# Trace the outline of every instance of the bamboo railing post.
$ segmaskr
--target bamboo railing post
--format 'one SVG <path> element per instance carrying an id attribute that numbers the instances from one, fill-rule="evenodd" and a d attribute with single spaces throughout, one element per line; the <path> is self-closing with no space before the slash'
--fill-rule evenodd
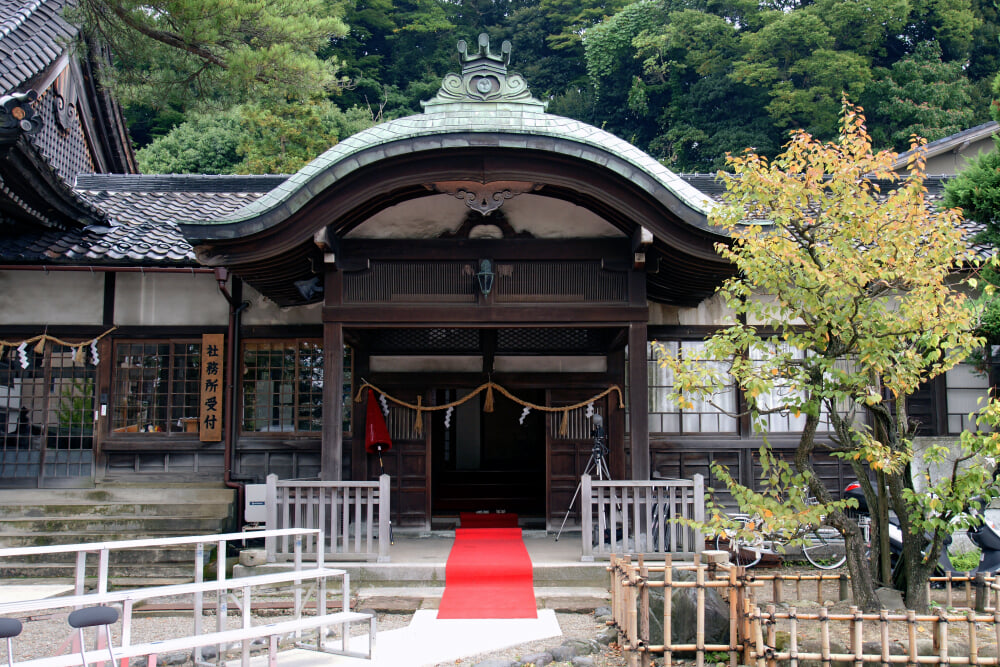
<path id="1" fill-rule="evenodd" d="M 731 565 L 728 567 L 729 595 L 729 621 L 730 667 L 736 667 L 738 662 L 737 651 L 739 644 L 738 615 L 740 610 L 738 605 L 742 597 L 740 593 L 741 584 L 737 577 L 737 568 Z M 670 663 L 665 659 L 664 664 L 666 665 Z"/>
<path id="2" fill-rule="evenodd" d="M 863 667 L 864 663 L 863 654 L 863 615 L 860 609 L 856 606 L 852 606 L 850 610 L 854 617 L 851 626 L 851 638 L 852 648 L 854 655 L 854 663 L 855 667 Z"/>
<path id="3" fill-rule="evenodd" d="M 762 613 L 759 607 L 753 606 L 753 616 L 755 620 L 753 629 L 756 647 L 756 652 L 757 658 L 756 662 L 758 667 L 766 667 L 766 663 L 765 659 L 766 651 L 763 638 L 763 622 Z"/>
<path id="4" fill-rule="evenodd" d="M 825 600 L 823 594 L 824 580 L 821 574 L 817 577 L 817 603 L 820 605 L 824 605 Z"/>
<path id="5" fill-rule="evenodd" d="M 672 665 L 672 611 L 673 575 L 672 556 L 668 552 L 665 556 L 663 615 L 662 623 L 663 631 L 664 655 L 664 665 Z"/>
<path id="6" fill-rule="evenodd" d="M 775 575 L 772 581 L 772 596 L 774 603 L 779 604 L 783 603 L 783 578 L 779 575 Z"/>
<path id="7" fill-rule="evenodd" d="M 969 653 L 969 664 L 974 666 L 979 664 L 978 654 L 979 650 L 977 638 L 976 617 L 976 612 L 970 609 L 967 614 L 967 630 Z"/>
<path id="8" fill-rule="evenodd" d="M 651 667 L 651 656 L 648 650 L 650 643 L 649 597 L 649 572 L 641 553 L 638 557 L 639 577 L 639 602 L 640 606 L 639 617 L 638 637 L 642 667 Z"/>
<path id="9" fill-rule="evenodd" d="M 801 575 L 795 575 L 796 593 L 796 600 L 802 600 L 802 594 L 801 587 L 802 579 Z"/>
<path id="10" fill-rule="evenodd" d="M 949 630 L 947 612 L 940 607 L 937 611 L 936 628 L 937 632 L 935 634 L 939 642 L 938 650 L 939 654 L 939 664 L 945 666 L 949 664 L 948 638 Z"/>
<path id="11" fill-rule="evenodd" d="M 881 649 L 881 663 L 884 667 L 888 667 L 889 663 L 889 627 L 888 610 L 882 608 L 879 613 Z"/>
<path id="12" fill-rule="evenodd" d="M 794 607 L 789 610 L 790 631 L 789 644 L 789 667 L 798 667 L 799 663 L 798 656 L 798 626 L 796 609 Z"/>
<path id="13" fill-rule="evenodd" d="M 830 667 L 831 663 L 830 652 L 830 631 L 828 613 L 826 607 L 821 607 L 818 613 L 821 626 L 821 662 L 824 667 Z"/>
<path id="14" fill-rule="evenodd" d="M 972 583 L 972 577 L 970 573 L 966 571 L 965 576 L 964 585 L 966 598 L 966 602 L 965 604 L 966 608 L 973 608 Z"/>
<path id="15" fill-rule="evenodd" d="M 849 585 L 849 579 L 846 573 L 839 573 L 839 601 L 845 601 L 850 598 Z"/>
<path id="16" fill-rule="evenodd" d="M 990 592 L 986 585 L 985 574 L 981 572 L 975 574 L 975 597 L 974 610 L 979 613 L 985 613 Z"/>
<path id="17" fill-rule="evenodd" d="M 995 610 L 993 616 L 993 626 L 995 638 L 998 647 L 1000 647 L 1000 610 Z"/>
<path id="18" fill-rule="evenodd" d="M 774 649 L 776 649 L 776 618 L 775 620 L 776 609 L 775 604 L 770 604 L 767 609 L 768 616 L 767 635 L 767 646 L 769 650 L 767 662 L 768 667 L 776 667 L 777 662 L 774 656 Z"/>
<path id="19" fill-rule="evenodd" d="M 915 611 L 911 610 L 907 610 L 906 615 L 908 646 L 908 660 L 907 664 L 911 667 L 916 667 L 918 664 Z"/>
<path id="20" fill-rule="evenodd" d="M 701 562 L 700 553 L 695 553 L 694 558 L 694 563 L 696 570 L 696 638 L 695 642 L 696 646 L 696 663 L 697 667 L 704 667 L 705 653 L 704 647 L 705 643 L 705 576 L 706 566 Z"/>
<path id="21" fill-rule="evenodd" d="M 954 607 L 953 596 L 953 579 L 952 572 L 949 571 L 945 573 L 946 577 L 946 605 L 949 609 Z"/>
<path id="22" fill-rule="evenodd" d="M 632 565 L 630 555 L 625 555 L 625 562 L 627 577 L 627 583 L 625 599 L 627 618 L 627 641 L 625 648 L 629 667 L 641 667 L 638 640 L 638 605 L 636 568 Z"/>

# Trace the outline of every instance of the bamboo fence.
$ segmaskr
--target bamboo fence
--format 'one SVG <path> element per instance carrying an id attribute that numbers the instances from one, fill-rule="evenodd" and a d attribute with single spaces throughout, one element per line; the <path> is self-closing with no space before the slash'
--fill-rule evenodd
<path id="1" fill-rule="evenodd" d="M 931 614 L 917 614 L 911 610 L 864 613 L 849 604 L 850 580 L 846 573 L 758 573 L 729 564 L 726 553 L 706 551 L 691 562 L 674 564 L 668 554 L 662 563 L 650 564 L 641 556 L 612 557 L 609 565 L 612 614 L 629 667 L 648 667 L 658 655 L 669 666 L 678 654 L 693 655 L 696 666 L 701 667 L 715 654 L 727 653 L 729 665 L 843 667 L 861 667 L 866 664 L 893 665 L 1000 665 L 1000 578 L 975 574 L 951 574 L 931 579 L 938 608 Z M 694 642 L 681 643 L 672 637 L 672 590 L 695 588 L 696 617 Z M 706 593 L 713 588 L 729 603 L 728 643 L 706 642 Z M 662 644 L 651 644 L 650 591 L 663 588 Z M 676 572 L 694 572 L 694 580 L 678 580 Z"/>

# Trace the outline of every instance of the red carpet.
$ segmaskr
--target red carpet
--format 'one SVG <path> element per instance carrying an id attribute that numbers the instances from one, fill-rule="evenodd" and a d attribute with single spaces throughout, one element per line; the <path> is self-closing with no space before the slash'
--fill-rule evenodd
<path id="1" fill-rule="evenodd" d="M 463 528 L 518 528 L 518 515 L 514 513 L 486 513 L 460 512 L 460 526 Z"/>
<path id="2" fill-rule="evenodd" d="M 439 609 L 437 619 L 476 619 L 537 618 L 536 602 L 533 591 L 532 565 L 518 528 L 459 528 L 446 565 L 446 585 Z"/>

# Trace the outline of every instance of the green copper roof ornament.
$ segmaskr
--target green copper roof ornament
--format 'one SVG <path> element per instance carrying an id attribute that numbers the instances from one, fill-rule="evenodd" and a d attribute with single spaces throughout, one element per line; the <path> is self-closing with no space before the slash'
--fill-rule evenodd
<path id="1" fill-rule="evenodd" d="M 478 53 L 471 54 L 464 39 L 458 42 L 457 48 L 462 60 L 462 74 L 449 73 L 443 79 L 441 88 L 433 99 L 421 103 L 426 113 L 454 110 L 458 108 L 480 109 L 482 104 L 490 104 L 499 109 L 514 109 L 544 112 L 546 104 L 532 97 L 525 80 L 520 74 L 507 72 L 510 60 L 511 44 L 505 40 L 501 45 L 500 55 L 491 54 L 488 34 L 482 33 L 478 39 Z"/>

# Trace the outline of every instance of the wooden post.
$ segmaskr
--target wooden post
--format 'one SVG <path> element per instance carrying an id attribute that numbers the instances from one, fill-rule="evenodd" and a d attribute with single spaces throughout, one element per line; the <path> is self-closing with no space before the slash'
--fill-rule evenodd
<path id="1" fill-rule="evenodd" d="M 389 562 L 390 558 L 389 551 L 391 530 L 390 525 L 391 501 L 390 476 L 387 474 L 381 474 L 379 478 L 379 529 L 378 552 L 378 562 Z"/>
<path id="2" fill-rule="evenodd" d="M 772 580 L 772 594 L 773 602 L 780 605 L 783 601 L 783 578 L 777 573 Z"/>
<path id="3" fill-rule="evenodd" d="M 581 485 L 580 489 L 581 497 L 581 525 L 582 555 L 581 560 L 585 562 L 594 562 L 593 550 L 592 501 L 592 477 L 588 474 L 581 475 Z M 603 540 L 603 535 L 598 538 Z"/>
<path id="4" fill-rule="evenodd" d="M 343 440 L 343 382 L 344 342 L 343 325 L 339 322 L 324 322 L 323 354 L 324 360 L 322 396 L 323 400 L 323 425 L 321 451 L 321 480 L 342 480 Z"/>
<path id="5" fill-rule="evenodd" d="M 648 416 L 649 403 L 648 396 L 647 324 L 643 322 L 631 322 L 628 327 L 629 417 L 629 425 L 631 449 L 631 479 L 636 480 L 648 480 L 650 475 L 649 429 Z"/>
<path id="6" fill-rule="evenodd" d="M 847 574 L 843 573 L 840 573 L 839 578 L 839 600 L 842 601 L 848 600 L 850 595 L 849 588 L 849 580 Z"/>
<path id="7" fill-rule="evenodd" d="M 703 524 L 705 520 L 705 495 L 704 476 L 696 473 L 693 477 L 693 512 L 695 521 Z M 695 554 L 700 553 L 704 550 L 705 538 L 704 534 L 699 531 L 694 531 L 694 538 L 695 542 L 694 547 Z"/>
<path id="8" fill-rule="evenodd" d="M 276 530 L 278 527 L 277 486 L 278 478 L 276 474 L 269 474 L 266 478 L 266 522 L 265 526 L 266 530 Z M 266 558 L 268 563 L 274 563 L 276 560 L 276 537 L 270 536 L 265 539 Z"/>

